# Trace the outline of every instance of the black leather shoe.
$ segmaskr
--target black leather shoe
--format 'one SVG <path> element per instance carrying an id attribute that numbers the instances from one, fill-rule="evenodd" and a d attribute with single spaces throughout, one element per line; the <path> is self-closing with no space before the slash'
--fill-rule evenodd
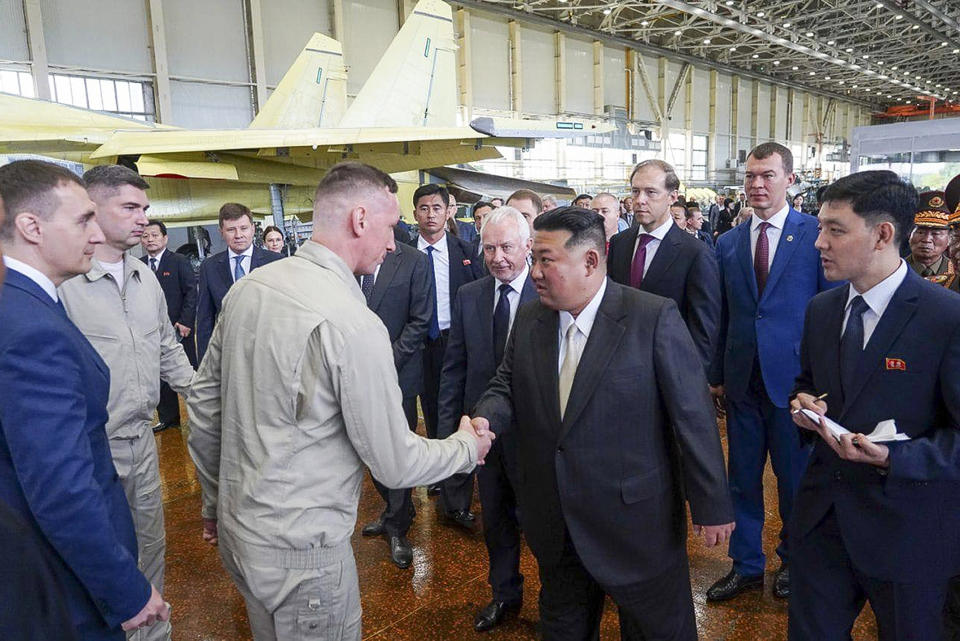
<path id="1" fill-rule="evenodd" d="M 706 599 L 710 602 L 716 602 L 729 600 L 746 591 L 756 589 L 762 590 L 763 584 L 763 575 L 745 576 L 738 573 L 733 569 L 731 572 L 723 578 L 714 583 L 706 592 Z"/>
<path id="2" fill-rule="evenodd" d="M 152 427 L 153 433 L 158 433 L 163 431 L 172 427 L 180 427 L 179 421 L 167 421 L 165 422 L 159 422 Z"/>
<path id="3" fill-rule="evenodd" d="M 441 492 L 441 488 L 440 484 L 434 484 L 427 487 L 427 497 L 433 497 L 438 496 Z"/>
<path id="4" fill-rule="evenodd" d="M 521 610 L 521 603 L 509 603 L 501 601 L 493 600 L 475 616 L 474 623 L 474 627 L 477 632 L 483 632 L 491 630 L 502 622 L 504 618 L 510 615 L 515 615 Z"/>
<path id="5" fill-rule="evenodd" d="M 779 568 L 775 574 L 773 590 L 773 594 L 775 598 L 785 599 L 790 596 L 790 591 L 789 570 L 788 566 L 785 564 Z"/>
<path id="6" fill-rule="evenodd" d="M 472 512 L 465 510 L 450 512 L 445 513 L 445 519 L 447 524 L 459 527 L 470 532 L 474 532 L 475 522 L 475 516 Z"/>
<path id="7" fill-rule="evenodd" d="M 385 527 L 382 518 L 378 518 L 378 519 L 363 526 L 361 532 L 362 536 L 368 537 L 377 536 L 382 536 L 385 532 Z"/>
<path id="8" fill-rule="evenodd" d="M 395 536 L 391 536 L 389 540 L 391 561 L 400 569 L 406 569 L 410 567 L 413 558 L 412 547 L 408 540 L 404 537 Z"/>

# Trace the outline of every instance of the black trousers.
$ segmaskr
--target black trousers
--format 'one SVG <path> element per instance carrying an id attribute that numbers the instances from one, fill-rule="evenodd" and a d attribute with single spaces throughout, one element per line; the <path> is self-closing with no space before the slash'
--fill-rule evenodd
<path id="1" fill-rule="evenodd" d="M 421 405 L 423 412 L 427 438 L 434 439 L 438 437 L 438 402 L 440 378 L 449 331 L 445 329 L 438 338 L 433 340 L 426 339 L 423 355 L 423 391 L 421 395 Z"/>
<path id="2" fill-rule="evenodd" d="M 832 508 L 819 524 L 810 532 L 794 539 L 790 573 L 791 593 L 789 604 L 788 637 L 789 641 L 848 641 L 854 623 L 868 599 L 876 617 L 879 641 L 936 641 L 942 638 L 943 612 L 948 580 L 944 577 L 918 577 L 915 583 L 898 583 L 868 577 L 854 567 L 846 550 L 834 510 Z"/>
<path id="3" fill-rule="evenodd" d="M 523 577 L 520 571 L 521 532 L 517 516 L 517 503 L 511 479 L 513 475 L 512 461 L 506 450 L 508 443 L 498 438 L 486 458 L 484 466 L 478 467 L 477 472 L 480 501 L 482 508 L 483 535 L 489 558 L 489 568 L 488 579 L 494 600 L 510 603 L 521 603 L 523 594 Z"/>
<path id="4" fill-rule="evenodd" d="M 160 396 L 157 408 L 158 419 L 160 423 L 166 423 L 175 425 L 179 425 L 180 421 L 180 411 L 178 395 L 165 382 L 161 381 L 160 386 Z"/>
<path id="5" fill-rule="evenodd" d="M 415 514 L 415 510 L 411 495 L 411 488 L 399 489 L 391 489 L 381 484 L 375 477 L 373 483 L 377 491 L 387 504 L 381 516 L 387 536 L 405 536 L 412 524 Z M 418 423 L 416 396 L 404 398 L 402 402 L 404 413 L 411 431 L 415 431 Z"/>
<path id="6" fill-rule="evenodd" d="M 633 584 L 621 586 L 603 586 L 592 577 L 583 565 L 568 535 L 565 550 L 558 565 L 539 568 L 542 586 L 540 594 L 540 615 L 544 641 L 593 641 L 599 638 L 599 628 L 605 594 L 609 594 L 618 606 L 620 613 L 621 638 L 633 641 L 698 641 L 696 623 L 689 577 L 689 569 L 685 553 L 678 558 L 676 566 L 654 578 Z"/>
<path id="7" fill-rule="evenodd" d="M 944 616 L 944 641 L 960 641 L 960 576 L 951 578 L 948 588 Z"/>

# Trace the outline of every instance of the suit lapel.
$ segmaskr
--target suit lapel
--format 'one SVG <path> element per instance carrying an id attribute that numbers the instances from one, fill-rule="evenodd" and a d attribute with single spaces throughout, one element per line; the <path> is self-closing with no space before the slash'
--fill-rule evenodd
<path id="1" fill-rule="evenodd" d="M 546 307 L 541 307 L 535 332 L 533 337 L 534 351 L 540 362 L 538 381 L 540 389 L 542 402 L 548 413 L 549 425 L 561 426 L 559 407 L 559 371 L 558 367 L 559 351 L 559 313 Z"/>
<path id="2" fill-rule="evenodd" d="M 804 225 L 801 225 L 802 218 L 794 210 L 790 209 L 781 233 L 774 258 L 764 291 L 766 292 L 773 289 L 780 278 L 786 271 L 786 267 L 796 249 L 801 243 L 807 232 Z"/>
<path id="3" fill-rule="evenodd" d="M 450 309 L 452 309 L 454 302 L 456 293 L 462 283 L 461 273 L 463 257 L 459 249 L 459 245 L 453 240 L 453 236 L 449 233 L 445 233 L 445 239 L 447 243 L 448 260 Z"/>
<path id="4" fill-rule="evenodd" d="M 478 317 L 480 319 L 479 328 L 481 345 L 489 346 L 491 350 L 495 347 L 493 335 L 493 318 L 494 310 L 493 301 L 495 289 L 498 285 L 498 281 L 492 276 L 488 276 L 483 279 L 479 300 L 477 301 Z"/>
<path id="5" fill-rule="evenodd" d="M 614 283 L 609 282 L 576 371 L 565 413 L 562 420 L 558 441 L 562 440 L 577 420 L 590 399 L 625 332 L 625 326 L 619 322 L 624 316 L 622 308 L 621 291 Z M 554 387 L 557 411 L 559 409 L 558 374 L 557 383 Z M 558 343 L 558 335 L 554 333 L 554 344 Z M 557 373 L 556 358 L 552 371 Z"/>
<path id="6" fill-rule="evenodd" d="M 855 382 L 850 392 L 844 400 L 844 409 L 851 407 L 865 387 L 869 377 L 880 365 L 893 343 L 899 336 L 916 311 L 918 304 L 919 292 L 918 281 L 921 278 L 909 270 L 907 276 L 895 293 L 869 340 L 856 370 Z"/>
<path id="7" fill-rule="evenodd" d="M 750 238 L 750 230 L 751 222 L 749 221 L 736 227 L 734 231 L 738 234 L 736 245 L 736 254 L 743 272 L 744 282 L 748 284 L 747 287 L 756 303 L 758 296 L 758 290 L 755 273 L 753 267 L 753 259 L 751 255 Z"/>
<path id="8" fill-rule="evenodd" d="M 396 275 L 403 260 L 403 253 L 400 251 L 395 251 L 387 254 L 380 268 L 371 293 L 369 304 L 371 309 L 377 310 L 391 282 Z"/>
<path id="9" fill-rule="evenodd" d="M 231 268 L 229 251 L 224 251 L 220 260 L 220 266 L 218 267 L 221 277 L 226 288 L 229 288 L 233 283 L 232 271 Z"/>
<path id="10" fill-rule="evenodd" d="M 652 260 L 649 268 L 643 278 L 640 289 L 645 291 L 648 284 L 656 284 L 660 278 L 669 273 L 671 267 L 680 252 L 678 250 L 681 240 L 677 235 L 685 233 L 675 224 L 671 226 L 657 250 Z"/>
<path id="11" fill-rule="evenodd" d="M 611 266 L 611 272 L 618 282 L 630 284 L 630 271 L 633 258 L 633 251 L 639 231 L 639 227 L 632 227 L 624 233 L 624 237 L 619 244 L 624 249 L 616 255 L 616 263 Z"/>
<path id="12" fill-rule="evenodd" d="M 528 271 L 528 274 L 521 292 L 519 303 L 521 305 L 538 298 L 538 294 Z"/>
<path id="13" fill-rule="evenodd" d="M 823 367 L 827 376 L 827 389 L 817 391 L 822 392 L 830 391 L 831 397 L 835 392 L 839 394 L 841 412 L 846 405 L 844 400 L 840 375 L 840 361 L 839 340 L 841 336 L 843 319 L 846 305 L 848 288 L 844 287 L 839 287 L 843 294 L 837 295 L 835 303 L 828 309 L 828 316 L 825 320 L 823 326 L 817 330 L 818 339 L 817 344 L 821 347 L 816 360 L 822 359 Z M 831 404 L 828 398 L 827 403 Z"/>

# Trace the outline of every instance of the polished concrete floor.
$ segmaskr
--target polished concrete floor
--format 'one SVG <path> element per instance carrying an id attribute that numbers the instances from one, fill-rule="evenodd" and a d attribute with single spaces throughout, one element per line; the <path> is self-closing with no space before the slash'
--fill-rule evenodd
<path id="1" fill-rule="evenodd" d="M 526 597 L 521 616 L 484 635 L 473 632 L 472 617 L 490 598 L 486 577 L 486 552 L 479 530 L 473 535 L 439 524 L 433 501 L 420 487 L 414 493 L 417 516 L 409 537 L 414 547 L 414 566 L 403 571 L 390 564 L 387 545 L 382 539 L 362 539 L 358 529 L 380 513 L 381 501 L 369 480 L 365 481 L 353 543 L 358 567 L 362 598 L 364 639 L 391 641 L 481 639 L 512 641 L 538 639 L 536 596 L 539 586 L 535 560 L 526 548 L 522 560 Z M 243 601 L 221 566 L 216 550 L 201 540 L 199 486 L 180 430 L 170 429 L 157 435 L 164 494 L 167 536 L 167 584 L 163 595 L 173 606 L 174 641 L 242 641 L 250 639 Z M 688 545 L 699 631 L 701 640 L 760 641 L 786 639 L 786 604 L 772 597 L 770 585 L 778 562 L 774 559 L 764 591 L 747 594 L 725 604 L 706 604 L 703 594 L 707 587 L 731 568 L 725 549 L 707 549 L 691 535 Z M 779 524 L 774 479 L 768 467 L 766 478 L 767 518 L 765 549 L 773 556 Z M 854 641 L 876 640 L 875 624 L 868 610 L 859 619 L 853 633 Z M 602 622 L 602 641 L 620 639 L 615 611 L 609 602 Z M 479 502 L 475 500 L 475 511 L 480 512 Z"/>

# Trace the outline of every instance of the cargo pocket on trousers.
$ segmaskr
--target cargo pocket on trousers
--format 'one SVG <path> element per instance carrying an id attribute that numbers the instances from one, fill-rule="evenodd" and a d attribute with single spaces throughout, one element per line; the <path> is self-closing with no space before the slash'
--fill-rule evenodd
<path id="1" fill-rule="evenodd" d="M 297 638 L 303 641 L 338 641 L 340 636 L 334 625 L 335 619 L 319 598 L 310 598 L 306 607 L 299 608 L 297 612 Z"/>

